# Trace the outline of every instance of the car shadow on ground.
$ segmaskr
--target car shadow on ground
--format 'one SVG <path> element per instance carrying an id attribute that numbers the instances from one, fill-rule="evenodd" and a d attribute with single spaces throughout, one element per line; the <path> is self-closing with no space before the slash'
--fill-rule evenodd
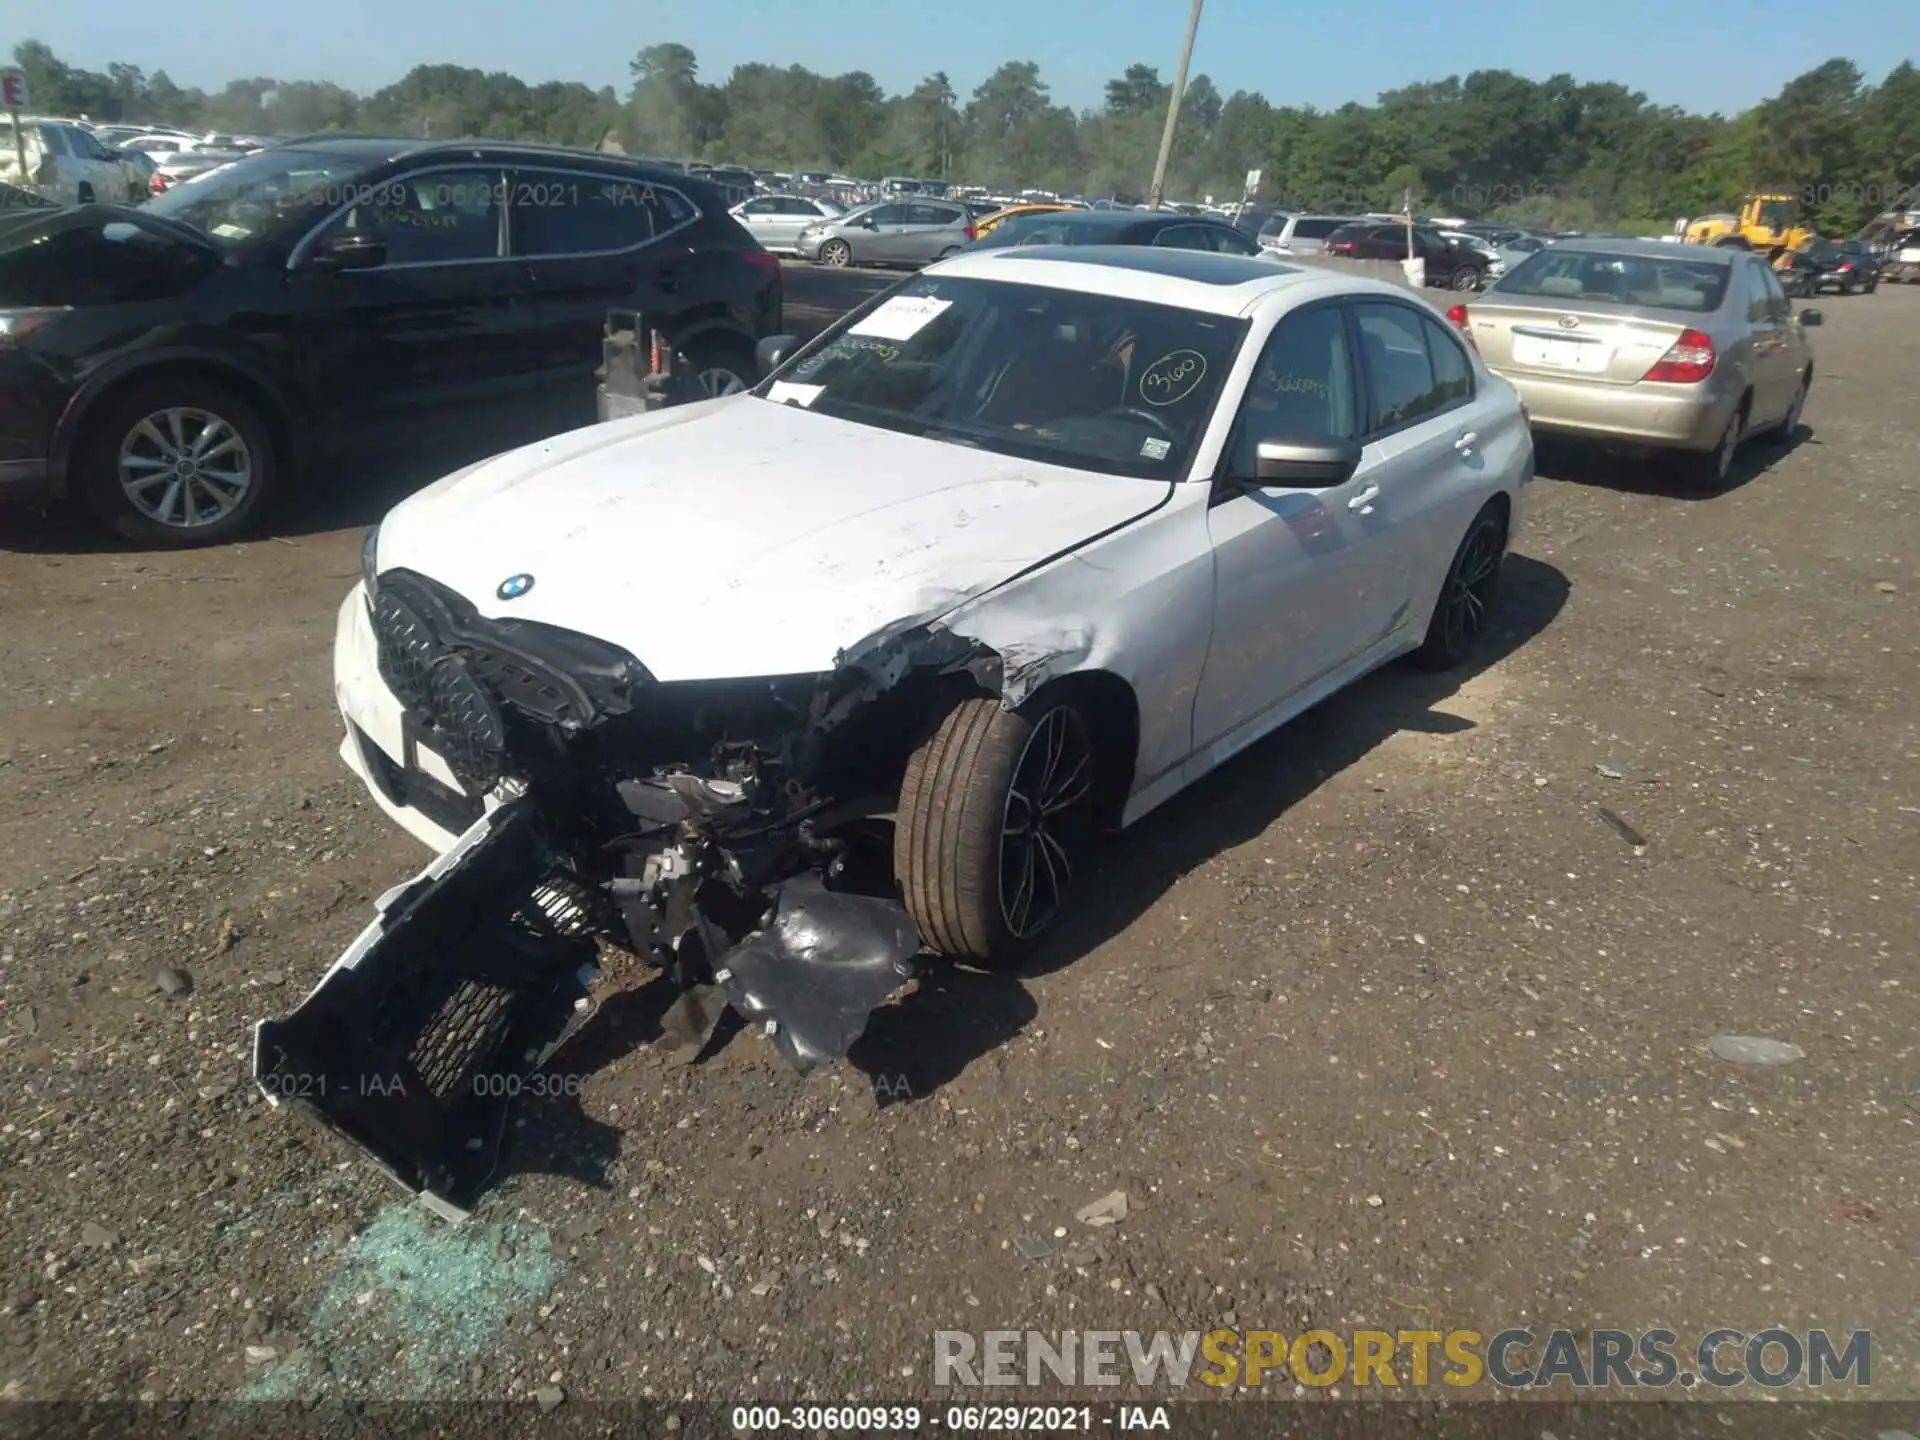
<path id="1" fill-rule="evenodd" d="M 1624 492 L 1699 502 L 1718 499 L 1751 483 L 1803 445 L 1819 445 L 1818 432 L 1803 422 L 1791 442 L 1782 445 L 1757 436 L 1744 443 L 1737 451 L 1725 483 L 1716 489 L 1691 486 L 1680 472 L 1676 457 L 1655 453 L 1637 453 L 1571 441 L 1536 439 L 1536 471 L 1540 478 Z"/>
<path id="2" fill-rule="evenodd" d="M 1552 565 L 1516 553 L 1507 561 L 1497 622 L 1469 664 L 1453 671 L 1425 672 L 1403 662 L 1384 667 L 1253 745 L 1111 842 L 1059 930 L 1020 972 L 1029 977 L 1062 968 L 1127 928 L 1181 878 L 1217 856 L 1255 838 L 1332 776 L 1353 766 L 1397 733 L 1456 734 L 1472 729 L 1472 722 L 1448 712 L 1444 703 L 1478 675 L 1504 661 L 1544 631 L 1563 610 L 1572 587 L 1564 574 Z"/>

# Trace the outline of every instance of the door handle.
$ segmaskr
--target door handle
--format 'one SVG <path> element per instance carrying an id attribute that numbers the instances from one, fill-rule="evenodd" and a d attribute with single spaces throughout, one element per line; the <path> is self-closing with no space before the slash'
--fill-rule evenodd
<path id="1" fill-rule="evenodd" d="M 668 270 L 657 273 L 655 282 L 658 289 L 667 294 L 676 293 L 680 287 L 680 279 L 677 271 Z"/>
<path id="2" fill-rule="evenodd" d="M 1477 432 L 1468 431 L 1455 441 L 1454 448 L 1463 456 L 1471 454 L 1476 446 L 1478 441 Z"/>
<path id="3" fill-rule="evenodd" d="M 1348 510 L 1364 515 L 1373 513 L 1372 502 L 1380 495 L 1380 487 L 1376 484 L 1371 484 L 1348 500 Z"/>

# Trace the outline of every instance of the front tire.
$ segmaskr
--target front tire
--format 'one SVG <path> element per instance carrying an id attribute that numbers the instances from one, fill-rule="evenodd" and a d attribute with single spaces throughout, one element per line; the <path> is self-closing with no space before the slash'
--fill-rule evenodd
<path id="1" fill-rule="evenodd" d="M 844 268 L 851 263 L 851 250 L 846 241 L 836 239 L 827 242 L 822 246 L 820 257 L 822 264 L 835 268 Z"/>
<path id="2" fill-rule="evenodd" d="M 994 967 L 1013 964 L 1053 927 L 1071 893 L 1075 871 L 1093 838 L 1095 760 L 1089 725 L 1075 704 L 1043 697 L 1011 712 L 994 699 L 971 697 L 952 706 L 908 760 L 895 817 L 894 866 L 904 899 L 929 948 L 951 958 Z"/>
<path id="3" fill-rule="evenodd" d="M 79 458 L 77 481 L 82 498 L 95 516 L 125 538 L 150 547 L 180 548 L 228 541 L 247 528 L 270 501 L 279 483 L 281 462 L 271 429 L 253 405 L 225 386 L 194 374 L 140 381 L 111 396 L 85 418 L 90 440 Z"/>
<path id="4" fill-rule="evenodd" d="M 1479 288 L 1479 272 L 1473 266 L 1459 266 L 1451 275 L 1449 282 L 1450 289 L 1457 292 L 1473 291 Z"/>
<path id="5" fill-rule="evenodd" d="M 1470 659 L 1484 632 L 1498 598 L 1505 558 L 1507 533 L 1505 519 L 1493 502 L 1479 510 L 1457 548 L 1438 597 L 1424 641 L 1412 658 L 1420 668 L 1433 671 L 1455 668 Z"/>

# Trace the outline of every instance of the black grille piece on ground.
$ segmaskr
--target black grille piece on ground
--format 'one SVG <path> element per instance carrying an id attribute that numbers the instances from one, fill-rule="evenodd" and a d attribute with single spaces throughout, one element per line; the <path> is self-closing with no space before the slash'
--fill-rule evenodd
<path id="1" fill-rule="evenodd" d="M 267 1093 L 311 1110 L 374 1156 L 410 1190 L 426 1190 L 453 1206 L 466 1207 L 495 1169 L 511 1100 L 526 1089 L 539 1061 L 587 1016 L 585 977 L 597 963 L 596 944 L 567 901 L 577 888 L 569 872 L 559 871 L 528 804 L 521 799 L 495 810 L 488 834 L 434 879 L 423 876 L 395 899 L 378 922 L 380 932 L 352 966 L 335 969 L 292 1015 L 260 1025 L 256 1046 L 256 1078 Z"/>

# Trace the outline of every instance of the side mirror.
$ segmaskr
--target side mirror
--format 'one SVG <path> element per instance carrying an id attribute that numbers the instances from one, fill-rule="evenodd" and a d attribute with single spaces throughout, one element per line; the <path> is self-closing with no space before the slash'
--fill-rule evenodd
<path id="1" fill-rule="evenodd" d="M 769 374 L 791 356 L 798 345 L 797 336 L 782 334 L 762 338 L 756 346 L 756 360 L 761 376 Z"/>
<path id="2" fill-rule="evenodd" d="M 383 240 L 364 232 L 343 231 L 325 238 L 319 242 L 311 253 L 311 263 L 319 268 L 335 271 L 368 269 L 384 265 L 387 260 L 387 247 Z"/>
<path id="3" fill-rule="evenodd" d="M 862 216 L 853 222 L 857 228 L 872 230 L 877 228 L 877 222 L 870 216 Z"/>
<path id="4" fill-rule="evenodd" d="M 1254 480 L 1258 485 L 1289 488 L 1320 488 L 1339 485 L 1352 477 L 1360 462 L 1363 447 L 1351 440 L 1329 440 L 1311 443 L 1263 442 L 1257 446 Z"/>
<path id="5" fill-rule="evenodd" d="M 1823 324 L 1823 312 L 1817 306 L 1799 310 L 1797 317 L 1803 326 L 1819 326 Z"/>

